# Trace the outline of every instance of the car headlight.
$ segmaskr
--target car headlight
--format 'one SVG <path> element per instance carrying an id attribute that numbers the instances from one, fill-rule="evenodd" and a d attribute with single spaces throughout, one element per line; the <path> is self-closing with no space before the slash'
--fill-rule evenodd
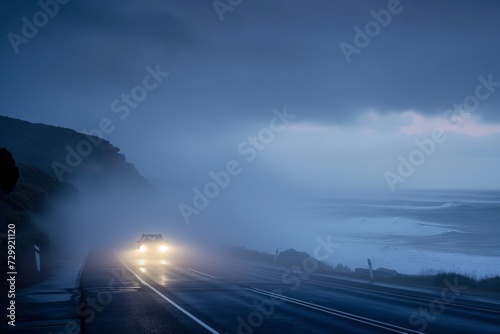
<path id="1" fill-rule="evenodd" d="M 141 252 L 145 252 L 147 248 L 146 247 L 145 245 L 141 245 L 139 248 L 139 249 Z"/>
<path id="2" fill-rule="evenodd" d="M 167 251 L 168 249 L 169 248 L 165 245 L 161 245 L 163 246 L 160 246 L 160 251 L 163 252 Z"/>

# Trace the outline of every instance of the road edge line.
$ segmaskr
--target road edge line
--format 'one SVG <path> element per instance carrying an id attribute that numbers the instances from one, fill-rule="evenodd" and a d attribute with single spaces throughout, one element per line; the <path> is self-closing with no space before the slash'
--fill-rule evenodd
<path id="1" fill-rule="evenodd" d="M 217 278 L 213 276 L 199 271 L 189 268 L 186 268 L 186 269 L 199 274 L 206 276 L 213 279 L 215 279 Z"/>
<path id="2" fill-rule="evenodd" d="M 164 295 L 152 286 L 146 282 L 136 273 L 130 268 L 126 264 L 121 258 L 115 250 L 115 254 L 123 265 L 144 285 L 148 287 L 162 298 L 168 302 L 190 318 L 206 329 L 210 332 L 214 334 L 221 334 L 209 326 L 176 303 Z"/>

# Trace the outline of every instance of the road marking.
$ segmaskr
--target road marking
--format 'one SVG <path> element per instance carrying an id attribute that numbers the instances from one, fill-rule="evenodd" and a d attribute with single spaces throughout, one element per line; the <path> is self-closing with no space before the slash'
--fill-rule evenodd
<path id="1" fill-rule="evenodd" d="M 343 287 L 360 290 L 366 291 L 374 293 L 390 295 L 400 297 L 407 299 L 419 300 L 421 301 L 430 302 L 435 301 L 430 299 L 399 294 L 394 293 L 368 289 L 364 288 L 350 286 L 337 283 L 330 282 L 317 280 L 308 278 L 309 281 L 314 282 L 321 283 L 327 285 L 333 285 Z M 461 304 L 449 303 L 442 301 L 439 302 L 444 305 L 470 309 L 489 312 L 496 313 L 500 313 L 500 311 L 489 309 L 477 307 L 470 306 Z M 434 296 L 437 298 L 438 296 Z"/>
<path id="2" fill-rule="evenodd" d="M 302 306 L 340 317 L 356 321 L 362 323 L 394 332 L 399 333 L 422 333 L 413 330 L 401 327 L 373 319 L 368 318 L 334 309 L 330 308 L 320 305 L 308 302 L 274 293 L 264 290 L 256 288 L 245 288 L 248 290 L 257 293 L 269 296 L 274 298 L 279 299 Z"/>
<path id="3" fill-rule="evenodd" d="M 176 303 L 164 295 L 152 286 L 146 282 L 136 273 L 130 268 L 129 268 L 121 258 L 115 251 L 115 253 L 118 258 L 122 263 L 141 283 L 148 287 L 162 298 L 168 302 L 179 310 L 186 315 L 206 329 L 210 332 L 214 334 L 221 334 L 215 330 L 196 317 Z"/>
<path id="4" fill-rule="evenodd" d="M 206 276 L 213 279 L 215 279 L 217 278 L 211 275 L 206 274 L 202 272 L 189 268 L 186 268 L 189 270 L 196 273 Z"/>
<path id="5" fill-rule="evenodd" d="M 308 281 L 313 282 L 320 283 L 324 285 L 330 285 L 337 286 L 345 288 L 359 290 L 377 294 L 382 294 L 394 296 L 399 297 L 427 302 L 431 302 L 435 300 L 433 299 L 412 296 L 389 292 L 381 291 L 347 285 L 326 281 L 310 278 L 305 278 L 304 281 Z M 440 303 L 444 305 L 455 307 L 475 310 L 494 313 L 500 313 L 500 311 L 492 309 L 470 306 L 462 304 L 453 303 L 449 303 L 441 301 Z M 277 276 L 280 276 L 280 274 L 271 270 L 267 270 L 260 268 L 260 271 L 271 273 Z M 331 278 L 336 279 L 344 280 L 346 279 L 335 277 Z M 359 283 L 359 282 L 347 280 L 349 282 Z M 393 289 L 397 289 L 397 287 L 393 287 Z M 436 295 L 435 297 L 440 297 Z"/>

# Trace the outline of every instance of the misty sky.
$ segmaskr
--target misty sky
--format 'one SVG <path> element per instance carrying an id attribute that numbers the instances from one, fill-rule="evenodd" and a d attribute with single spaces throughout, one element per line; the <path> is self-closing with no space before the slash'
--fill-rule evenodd
<path id="1" fill-rule="evenodd" d="M 500 188 L 500 1 L 401 0 L 399 5 L 386 1 L 351 1 L 305 0 L 245 1 L 219 16 L 211 0 L 73 1 L 59 6 L 58 12 L 30 38 L 14 47 L 9 32 L 22 37 L 23 16 L 33 23 L 33 15 L 42 10 L 36 1 L 3 1 L 0 5 L 1 37 L 0 84 L 2 88 L 0 114 L 25 120 L 72 128 L 78 131 L 96 129 L 103 118 L 110 118 L 115 128 L 104 136 L 119 148 L 146 178 L 193 180 L 193 187 L 208 179 L 208 173 L 225 168 L 228 161 L 237 160 L 242 166 L 241 182 L 272 179 L 312 189 L 357 188 L 378 188 L 390 191 L 384 175 L 387 170 L 398 175 L 399 155 L 406 159 L 418 148 L 415 139 L 428 143 L 435 129 L 445 129 L 423 163 L 395 187 L 446 188 Z M 277 130 L 251 162 L 248 137 L 269 127 L 277 112 L 285 109 L 296 116 Z M 144 83 L 144 77 L 157 68 L 167 73 L 158 84 L 151 78 L 146 97 L 128 110 L 121 97 Z M 366 24 L 389 5 L 394 12 L 384 26 L 377 22 L 369 40 L 358 37 L 356 27 L 365 32 Z M 472 103 L 469 113 L 460 108 L 446 114 L 446 110 L 463 103 Z M 345 45 L 355 51 L 345 57 Z"/>

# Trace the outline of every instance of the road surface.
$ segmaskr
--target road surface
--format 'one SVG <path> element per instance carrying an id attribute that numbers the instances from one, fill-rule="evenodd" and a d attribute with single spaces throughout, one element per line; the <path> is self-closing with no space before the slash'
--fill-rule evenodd
<path id="1" fill-rule="evenodd" d="M 82 300 L 78 312 L 81 317 L 83 333 L 339 333 L 500 333 L 500 304 L 488 295 L 477 295 L 469 293 L 466 288 L 451 282 L 447 289 L 400 289 L 384 284 L 342 279 L 316 274 L 312 262 L 288 268 L 232 260 L 207 253 L 182 259 L 170 258 L 163 260 L 143 260 L 132 253 L 106 249 L 92 253 L 82 274 Z"/>

